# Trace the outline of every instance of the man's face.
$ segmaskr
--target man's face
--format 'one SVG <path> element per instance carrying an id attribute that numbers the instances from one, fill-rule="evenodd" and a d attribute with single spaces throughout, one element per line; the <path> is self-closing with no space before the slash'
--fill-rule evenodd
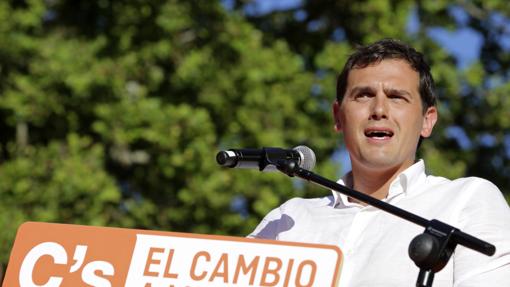
<path id="1" fill-rule="evenodd" d="M 352 165 L 372 169 L 394 169 L 403 170 L 414 163 L 417 146 L 420 136 L 429 137 L 437 118 L 437 112 L 435 107 L 429 107 L 423 114 L 422 103 L 419 92 L 419 75 L 406 61 L 389 59 L 366 67 L 351 70 L 348 77 L 346 92 L 341 103 L 335 102 L 333 106 L 336 130 L 343 132 L 346 146 L 350 154 Z"/>

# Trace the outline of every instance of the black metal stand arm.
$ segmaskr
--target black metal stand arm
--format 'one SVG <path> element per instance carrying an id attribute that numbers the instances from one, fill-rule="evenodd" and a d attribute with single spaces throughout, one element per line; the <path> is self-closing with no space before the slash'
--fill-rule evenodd
<path id="1" fill-rule="evenodd" d="M 472 236 L 454 227 L 437 220 L 428 220 L 409 212 L 350 188 L 344 186 L 301 168 L 293 161 L 287 160 L 274 163 L 278 170 L 292 177 L 297 176 L 326 188 L 334 190 L 372 206 L 416 224 L 425 227 L 425 232 L 417 236 L 411 241 L 409 248 L 409 256 L 420 269 L 416 285 L 418 287 L 428 287 L 432 286 L 435 273 L 441 270 L 448 262 L 457 244 L 459 244 L 489 256 L 495 253 L 495 246 L 489 243 Z"/>

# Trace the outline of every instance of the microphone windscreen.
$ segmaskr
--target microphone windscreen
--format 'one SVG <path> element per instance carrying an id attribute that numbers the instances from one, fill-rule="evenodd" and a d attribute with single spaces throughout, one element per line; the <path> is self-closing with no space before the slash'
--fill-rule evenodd
<path id="1" fill-rule="evenodd" d="M 299 164 L 300 167 L 307 170 L 312 170 L 314 167 L 316 163 L 316 158 L 315 154 L 312 149 L 306 146 L 302 145 L 293 148 L 293 150 L 297 151 L 302 155 L 302 159 Z"/>

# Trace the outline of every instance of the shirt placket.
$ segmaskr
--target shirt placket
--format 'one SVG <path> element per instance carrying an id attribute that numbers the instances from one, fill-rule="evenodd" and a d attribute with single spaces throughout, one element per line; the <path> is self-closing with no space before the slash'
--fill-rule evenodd
<path id="1" fill-rule="evenodd" d="M 358 247 L 360 243 L 363 233 L 367 231 L 367 228 L 370 223 L 375 215 L 374 208 L 369 206 L 360 207 L 360 211 L 355 214 L 352 221 L 346 241 L 344 246 L 341 246 L 341 250 L 342 250 L 345 256 L 342 270 L 341 275 L 341 282 L 340 286 L 348 286 L 354 271 L 357 269 L 356 258 L 355 254 Z"/>

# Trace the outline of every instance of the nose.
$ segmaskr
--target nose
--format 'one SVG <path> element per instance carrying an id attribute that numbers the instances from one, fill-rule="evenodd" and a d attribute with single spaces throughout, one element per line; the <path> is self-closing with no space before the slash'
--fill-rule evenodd
<path id="1" fill-rule="evenodd" d="M 371 111 L 370 118 L 374 120 L 376 120 L 387 119 L 388 115 L 388 111 L 387 100 L 386 96 L 382 93 L 378 93 L 373 99 L 371 107 Z"/>

